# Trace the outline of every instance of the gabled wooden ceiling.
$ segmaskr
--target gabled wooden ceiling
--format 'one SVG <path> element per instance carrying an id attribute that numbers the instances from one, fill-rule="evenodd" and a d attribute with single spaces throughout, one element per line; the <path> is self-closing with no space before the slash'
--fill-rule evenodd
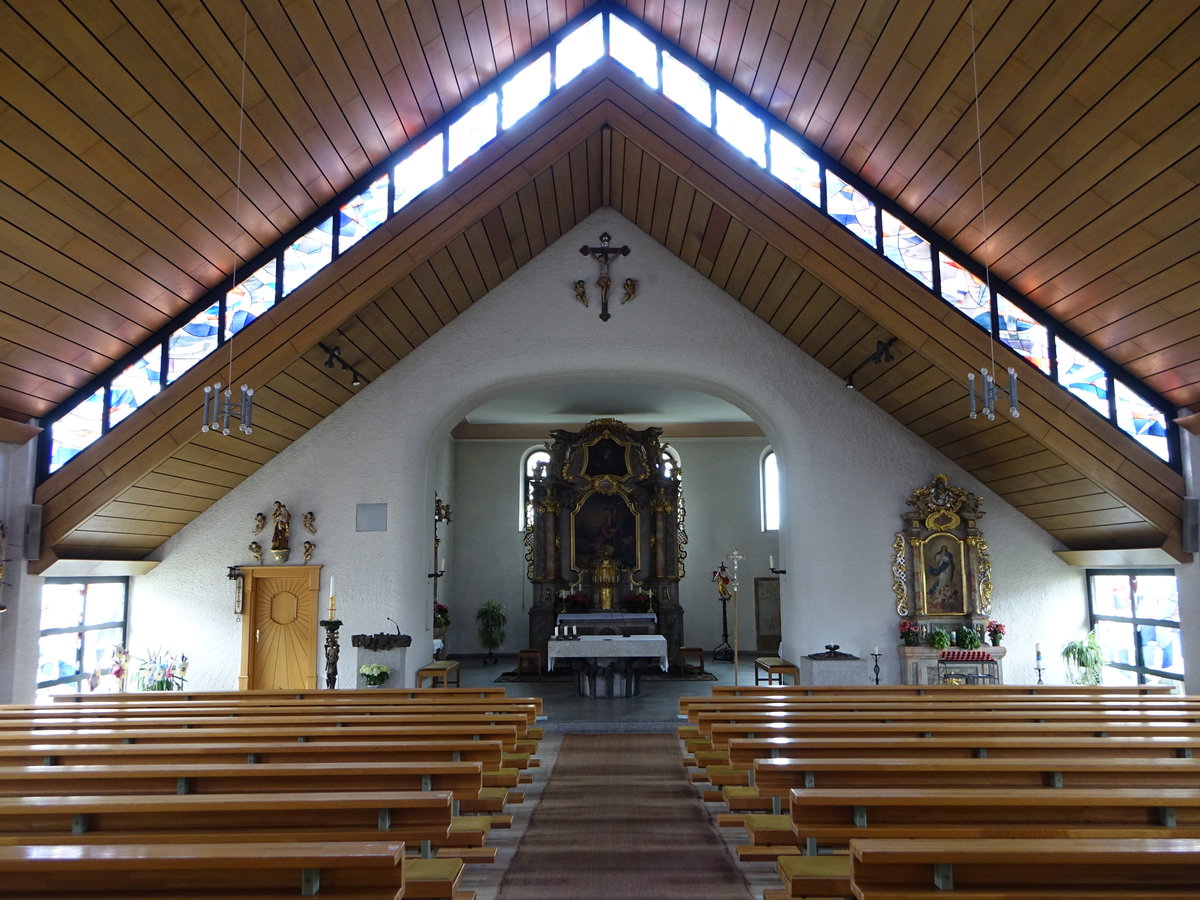
<path id="1" fill-rule="evenodd" d="M 610 204 L 840 376 L 860 364 L 881 338 L 897 336 L 895 363 L 860 371 L 858 388 L 1073 549 L 1161 546 L 1178 557 L 1181 477 L 1053 386 L 1028 376 L 1020 421 L 964 422 L 961 371 L 985 361 L 986 336 L 752 167 L 613 63 L 604 63 L 545 104 L 538 113 L 252 325 L 234 361 L 234 377 L 259 383 L 254 439 L 234 444 L 196 433 L 194 396 L 225 367 L 204 362 L 37 490 L 46 511 L 41 571 L 57 558 L 141 558 L 345 400 L 353 390 L 325 366 L 317 342 L 335 343 L 368 379 L 387 368 L 593 210 Z M 0 228 L 0 404 L 15 421 L 43 416 L 221 280 L 238 257 L 247 260 L 569 20 L 597 6 L 580 3 L 261 1 L 0 4 Z M 981 259 L 985 244 L 993 270 L 1178 406 L 1200 406 L 1200 305 L 1197 301 L 1197 160 L 1200 12 L 1193 4 L 940 2 L 681 2 L 623 6 L 896 200 L 938 234 Z M 986 234 L 980 211 L 969 19 L 974 12 L 988 209 Z M 244 196 L 235 219 L 240 56 L 248 7 Z"/>

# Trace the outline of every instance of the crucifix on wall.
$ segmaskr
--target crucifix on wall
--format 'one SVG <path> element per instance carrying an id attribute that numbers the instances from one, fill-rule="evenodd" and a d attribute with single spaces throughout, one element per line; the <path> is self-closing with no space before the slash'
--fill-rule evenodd
<path id="1" fill-rule="evenodd" d="M 607 322 L 611 317 L 608 308 L 608 294 L 611 283 L 609 265 L 612 258 L 630 254 L 629 246 L 610 247 L 611 236 L 606 232 L 600 235 L 601 246 L 590 247 L 585 245 L 580 249 L 581 255 L 593 257 L 599 265 L 600 273 L 595 285 L 600 289 L 601 305 L 600 320 Z M 626 278 L 623 283 L 624 293 L 621 303 L 631 301 L 636 293 L 637 281 L 631 278 Z M 573 283 L 576 298 L 586 307 L 588 306 L 585 281 L 581 279 Z"/>

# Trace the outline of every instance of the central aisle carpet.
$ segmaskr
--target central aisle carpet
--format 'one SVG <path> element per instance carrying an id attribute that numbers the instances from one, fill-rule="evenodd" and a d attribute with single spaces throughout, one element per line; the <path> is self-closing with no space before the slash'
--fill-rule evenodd
<path id="1" fill-rule="evenodd" d="M 751 896 L 744 877 L 688 779 L 677 737 L 670 734 L 567 734 L 564 738 L 555 768 L 502 883 L 498 900 L 563 900 L 568 897 L 595 900 L 676 900 L 748 900 Z"/>

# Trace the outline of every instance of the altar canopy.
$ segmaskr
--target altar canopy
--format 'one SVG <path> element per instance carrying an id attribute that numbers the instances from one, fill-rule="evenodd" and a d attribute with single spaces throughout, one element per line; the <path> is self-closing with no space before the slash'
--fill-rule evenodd
<path id="1" fill-rule="evenodd" d="M 616 419 L 596 419 L 577 432 L 554 430 L 546 447 L 551 459 L 530 482 L 534 521 L 525 534 L 527 574 L 533 585 L 533 601 L 529 614 L 530 646 L 545 649 L 561 614 L 606 613 L 617 619 L 624 613 L 653 613 L 658 631 L 665 639 L 668 662 L 677 664 L 684 617 L 678 601 L 678 581 L 683 576 L 686 538 L 679 470 L 660 441 L 661 428 L 634 429 Z"/>

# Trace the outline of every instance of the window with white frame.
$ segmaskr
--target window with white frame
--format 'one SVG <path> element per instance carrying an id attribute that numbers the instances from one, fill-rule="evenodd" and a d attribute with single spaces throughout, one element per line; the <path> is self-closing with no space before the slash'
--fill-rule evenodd
<path id="1" fill-rule="evenodd" d="M 1184 665 L 1177 582 L 1174 572 L 1169 569 L 1150 570 L 1089 570 L 1087 574 L 1091 623 L 1103 652 L 1106 683 L 1182 684 L 1184 676 Z"/>
<path id="2" fill-rule="evenodd" d="M 778 531 L 780 524 L 780 487 L 777 456 L 773 450 L 769 448 L 762 455 L 760 464 L 761 508 L 762 531 Z"/>
<path id="3" fill-rule="evenodd" d="M 121 576 L 90 579 L 47 578 L 42 588 L 37 687 L 38 695 L 61 693 L 85 692 L 92 689 L 90 683 L 93 675 L 109 675 L 114 648 L 125 645 L 126 631 L 128 579 Z M 104 680 L 100 680 L 99 690 L 105 690 Z M 115 690 L 114 682 L 107 686 L 107 690 Z"/>
<path id="4" fill-rule="evenodd" d="M 528 449 L 522 458 L 521 469 L 521 497 L 518 528 L 522 531 L 532 528 L 534 521 L 533 494 L 533 481 L 538 475 L 539 467 L 548 467 L 550 462 L 550 454 L 541 446 Z"/>

